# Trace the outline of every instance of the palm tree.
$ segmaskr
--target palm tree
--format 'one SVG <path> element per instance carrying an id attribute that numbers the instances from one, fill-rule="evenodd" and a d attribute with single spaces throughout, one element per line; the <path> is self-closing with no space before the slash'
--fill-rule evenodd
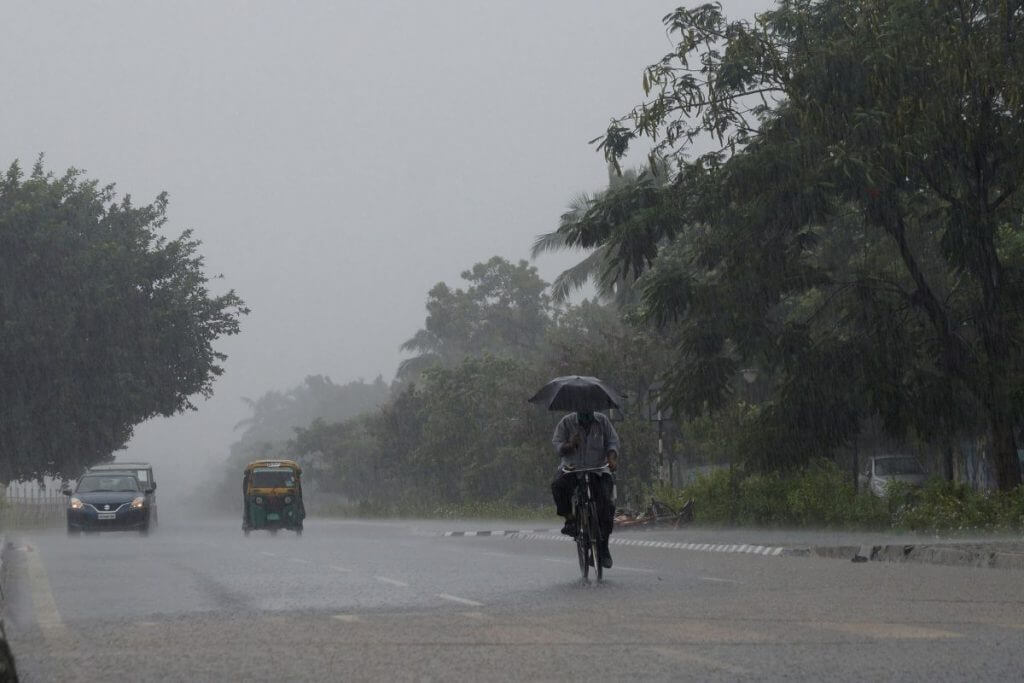
<path id="1" fill-rule="evenodd" d="M 570 295 L 590 282 L 594 284 L 599 297 L 621 306 L 634 301 L 634 285 L 640 269 L 619 266 L 635 264 L 635 257 L 623 260 L 623 252 L 635 249 L 632 234 L 637 232 L 650 233 L 650 211 L 658 202 L 658 198 L 668 179 L 667 167 L 663 163 L 641 172 L 629 170 L 620 175 L 609 165 L 609 184 L 606 189 L 593 194 L 581 193 L 571 198 L 567 211 L 561 215 L 558 230 L 537 236 L 531 249 L 531 257 L 535 259 L 541 254 L 569 249 L 589 249 L 589 253 L 578 263 L 559 274 L 552 285 L 552 298 L 557 302 L 564 302 Z"/>

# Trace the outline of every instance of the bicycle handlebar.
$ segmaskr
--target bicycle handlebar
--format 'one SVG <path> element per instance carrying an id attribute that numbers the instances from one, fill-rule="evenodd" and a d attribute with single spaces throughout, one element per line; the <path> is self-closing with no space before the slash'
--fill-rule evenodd
<path id="1" fill-rule="evenodd" d="M 561 467 L 560 470 L 565 473 L 575 473 L 598 472 L 604 471 L 610 469 L 608 463 L 599 467 L 587 468 L 566 467 L 566 466 Z"/>

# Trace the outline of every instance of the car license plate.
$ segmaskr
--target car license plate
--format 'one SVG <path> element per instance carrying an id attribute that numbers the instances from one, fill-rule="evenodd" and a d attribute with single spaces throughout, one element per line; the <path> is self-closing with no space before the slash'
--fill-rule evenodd
<path id="1" fill-rule="evenodd" d="M 267 516 L 267 520 L 279 520 L 280 518 L 278 514 L 274 513 L 268 513 Z"/>
<path id="2" fill-rule="evenodd" d="M 116 513 L 112 512 L 98 512 L 98 520 L 112 520 L 116 518 Z"/>

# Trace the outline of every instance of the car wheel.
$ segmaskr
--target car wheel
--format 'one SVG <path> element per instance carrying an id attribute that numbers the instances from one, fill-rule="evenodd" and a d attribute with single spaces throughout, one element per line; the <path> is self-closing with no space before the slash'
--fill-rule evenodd
<path id="1" fill-rule="evenodd" d="M 81 535 L 81 530 L 76 528 L 70 527 L 70 525 L 67 529 L 67 535 L 70 537 L 77 537 Z"/>
<path id="2" fill-rule="evenodd" d="M 150 527 L 148 522 L 147 524 L 146 524 L 139 529 L 139 534 L 142 536 L 147 536 L 149 535 Z"/>

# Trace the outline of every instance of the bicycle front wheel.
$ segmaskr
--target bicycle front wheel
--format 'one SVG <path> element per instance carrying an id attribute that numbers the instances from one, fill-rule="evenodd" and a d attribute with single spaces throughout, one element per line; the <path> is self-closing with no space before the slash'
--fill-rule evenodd
<path id="1" fill-rule="evenodd" d="M 593 559 L 596 577 L 599 582 L 603 577 L 603 568 L 601 564 L 600 546 L 601 544 L 601 536 L 596 503 L 592 502 L 588 505 L 589 528 L 588 541 Z"/>
<path id="2" fill-rule="evenodd" d="M 577 526 L 575 538 L 575 542 L 577 549 L 579 565 L 581 576 L 584 582 L 588 581 L 589 573 L 590 559 L 588 553 L 590 547 L 589 538 L 589 518 L 585 515 L 581 514 L 585 508 L 581 505 L 577 505 L 574 511 L 577 522 Z"/>
<path id="3" fill-rule="evenodd" d="M 582 580 L 585 582 L 588 580 L 590 563 L 588 555 L 589 547 L 589 543 L 583 535 L 579 534 L 576 539 L 576 544 L 580 571 Z"/>

